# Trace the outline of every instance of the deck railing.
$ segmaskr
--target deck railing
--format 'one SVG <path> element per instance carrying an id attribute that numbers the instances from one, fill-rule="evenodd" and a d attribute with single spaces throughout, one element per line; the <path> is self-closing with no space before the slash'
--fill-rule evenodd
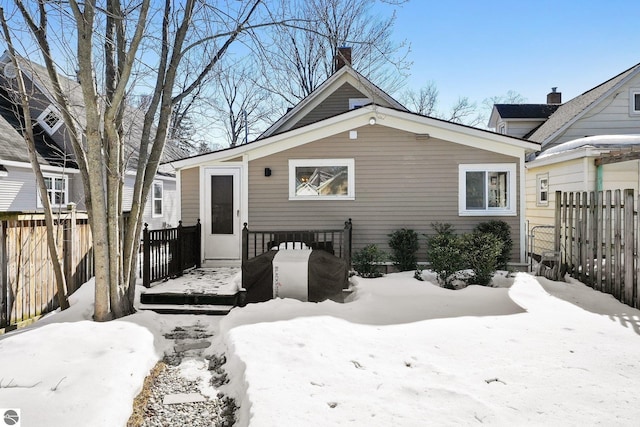
<path id="1" fill-rule="evenodd" d="M 340 229 L 314 230 L 294 231 L 295 230 L 273 231 L 259 231 L 249 230 L 247 222 L 245 223 L 242 231 L 242 263 L 251 258 L 255 257 L 272 249 L 286 249 L 290 248 L 294 249 L 298 248 L 301 243 L 312 249 L 318 249 L 325 250 L 346 261 L 347 265 L 351 265 L 352 234 L 352 220 L 350 219 L 344 223 L 344 228 Z"/>
<path id="2" fill-rule="evenodd" d="M 183 226 L 180 220 L 178 227 L 156 230 L 148 230 L 148 224 L 144 223 L 143 238 L 143 285 L 148 288 L 152 282 L 179 276 L 187 269 L 194 267 L 199 268 L 201 264 L 200 250 L 201 228 L 199 219 L 195 226 Z"/>

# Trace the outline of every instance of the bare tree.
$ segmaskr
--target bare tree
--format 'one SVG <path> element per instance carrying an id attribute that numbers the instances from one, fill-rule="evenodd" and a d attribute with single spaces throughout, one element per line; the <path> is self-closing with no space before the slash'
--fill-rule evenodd
<path id="1" fill-rule="evenodd" d="M 429 81 L 426 85 L 417 90 L 410 89 L 404 92 L 402 99 L 402 103 L 410 110 L 416 113 L 427 116 L 438 117 L 438 109 L 437 111 L 439 91 L 434 81 Z"/>
<path id="2" fill-rule="evenodd" d="M 483 112 L 479 110 L 476 102 L 470 101 L 468 97 L 459 97 L 450 110 L 449 115 L 444 117 L 446 121 L 463 124 L 470 126 L 477 126 L 485 121 L 485 118 Z"/>
<path id="3" fill-rule="evenodd" d="M 68 131 L 82 179 L 94 244 L 96 294 L 94 319 L 102 321 L 132 313 L 136 276 L 135 265 L 143 211 L 167 139 L 173 108 L 195 90 L 243 33 L 252 28 L 251 21 L 258 18 L 260 0 L 228 3 L 229 8 L 219 9 L 213 4 L 191 0 L 177 1 L 165 0 L 157 10 L 157 3 L 146 0 L 124 4 L 120 0 L 52 2 L 41 0 L 27 4 L 20 0 L 13 0 L 23 23 L 2 21 L 7 32 L 20 31 L 26 26 L 34 40 L 45 64 L 56 102 Z M 137 155 L 135 162 L 136 177 L 129 222 L 122 221 L 122 199 L 124 175 L 127 164 L 125 156 L 129 115 L 126 96 L 136 82 L 152 88 L 152 96 L 141 119 L 142 127 L 139 140 L 134 142 Z M 62 90 L 58 73 L 60 53 L 73 51 L 73 56 L 65 59 L 77 67 L 83 101 L 83 120 L 76 120 L 68 98 Z M 188 62 L 194 71 L 188 84 L 177 91 L 177 76 Z M 61 51 L 52 49 L 52 42 L 66 47 Z M 52 24 L 48 19 L 51 15 L 57 17 Z"/>
<path id="4" fill-rule="evenodd" d="M 227 137 L 228 142 L 231 147 L 248 142 L 249 136 L 257 136 L 260 130 L 265 128 L 273 119 L 275 112 L 271 101 L 272 95 L 257 83 L 255 77 L 259 72 L 257 65 L 251 66 L 237 64 L 233 66 L 222 67 L 223 71 L 216 75 L 215 93 L 209 99 L 209 104 L 219 117 L 225 118 L 217 122 Z"/>
<path id="5" fill-rule="evenodd" d="M 2 8 L 0 8 L 0 22 L 2 22 L 3 35 L 8 45 L 9 51 L 16 71 L 16 89 L 21 96 L 17 97 L 20 111 L 16 111 L 16 115 L 23 124 L 22 131 L 27 149 L 30 163 L 36 177 L 36 182 L 40 192 L 45 217 L 46 237 L 47 247 L 54 272 L 58 302 L 62 311 L 70 307 L 66 294 L 66 280 L 60 260 L 57 239 L 59 235 L 54 223 L 54 217 L 44 177 L 37 156 L 34 128 L 30 114 L 29 98 L 16 53 L 13 47 L 12 38 Z"/>
<path id="6" fill-rule="evenodd" d="M 494 104 L 522 104 L 527 102 L 527 99 L 519 93 L 513 90 L 509 90 L 506 94 L 502 95 L 498 95 L 487 98 L 484 99 L 482 103 L 486 109 L 491 110 Z"/>
<path id="7" fill-rule="evenodd" d="M 394 92 L 404 83 L 405 73 L 410 65 L 406 60 L 408 49 L 406 42 L 395 42 L 392 33 L 396 15 L 392 11 L 389 17 L 383 18 L 372 12 L 377 1 L 365 0 L 292 0 L 283 13 L 297 17 L 296 25 L 285 28 L 279 28 L 271 34 L 273 41 L 263 48 L 262 54 L 266 56 L 271 66 L 269 77 L 263 82 L 269 90 L 278 95 L 289 105 L 294 105 L 312 92 L 336 70 L 334 61 L 339 47 L 347 45 L 354 47 L 352 61 L 354 68 L 383 87 L 389 92 Z M 403 0 L 378 2 L 395 5 L 402 4 Z"/>
<path id="8" fill-rule="evenodd" d="M 402 96 L 402 102 L 408 109 L 416 113 L 453 122 L 476 127 L 483 125 L 486 121 L 486 117 L 496 103 L 522 103 L 526 102 L 526 98 L 511 89 L 504 95 L 498 95 L 487 98 L 483 100 L 481 105 L 465 96 L 460 96 L 447 112 L 438 109 L 439 101 L 439 91 L 435 82 L 429 81 L 426 85 L 417 90 L 410 89 L 404 92 Z"/>

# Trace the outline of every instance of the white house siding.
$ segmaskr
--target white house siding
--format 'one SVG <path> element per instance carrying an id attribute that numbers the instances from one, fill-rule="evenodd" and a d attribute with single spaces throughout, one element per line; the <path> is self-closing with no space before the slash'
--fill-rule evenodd
<path id="1" fill-rule="evenodd" d="M 625 162 L 606 164 L 602 166 L 602 190 L 633 189 L 636 195 L 638 194 L 640 175 L 640 160 L 630 160 Z"/>
<path id="2" fill-rule="evenodd" d="M 37 211 L 42 209 L 38 207 L 38 197 L 37 186 L 33 171 L 29 168 L 6 166 L 8 176 L 0 177 L 0 211 L 4 212 L 11 211 L 16 212 Z M 85 209 L 82 185 L 79 174 L 75 173 L 67 173 L 69 189 L 68 201 L 75 203 L 80 211 Z M 50 174 L 61 175 L 64 173 L 58 172 Z M 51 172 L 43 171 L 46 176 Z"/>
<path id="3" fill-rule="evenodd" d="M 554 146 L 567 141 L 588 136 L 613 134 L 611 135 L 628 134 L 640 134 L 640 115 L 630 115 L 630 88 L 636 88 L 640 90 L 640 75 L 606 98 L 574 123 L 547 147 Z"/>
<path id="4" fill-rule="evenodd" d="M 380 126 L 366 126 L 357 129 L 358 139 L 350 140 L 347 132 L 249 162 L 249 228 L 268 230 L 272 229 L 281 230 L 340 228 L 349 217 L 353 219 L 353 243 L 355 251 L 372 242 L 388 252 L 388 234 L 403 227 L 414 229 L 420 234 L 421 242 L 420 259 L 424 261 L 425 233 L 432 234 L 431 224 L 435 222 L 451 223 L 459 233 L 471 231 L 476 224 L 495 218 L 505 220 L 511 227 L 514 244 L 512 259 L 519 260 L 519 216 L 483 217 L 458 216 L 458 165 L 473 163 L 519 163 L 519 159 L 436 139 L 417 140 L 414 134 Z M 336 201 L 320 200 L 290 201 L 288 185 L 288 159 L 313 159 L 311 158 L 355 159 L 355 200 Z M 266 178 L 263 171 L 268 166 L 273 174 Z"/>
<path id="5" fill-rule="evenodd" d="M 593 158 L 580 158 L 544 166 L 534 167 L 527 163 L 526 176 L 526 219 L 531 227 L 543 225 L 554 225 L 555 205 L 555 191 L 565 192 L 570 191 L 594 191 L 596 187 L 596 172 Z M 547 206 L 537 206 L 537 175 L 548 174 L 549 181 L 549 202 Z"/>
<path id="6" fill-rule="evenodd" d="M 164 179 L 156 179 L 163 182 L 163 216 L 154 218 L 152 214 L 152 194 L 150 193 L 146 204 L 143 211 L 143 223 L 149 224 L 149 229 L 157 229 L 175 227 L 178 225 L 178 197 L 176 185 L 176 180 L 172 178 Z M 134 176 L 128 175 L 125 179 L 125 183 L 123 189 L 123 210 L 128 212 L 131 208 L 133 189 L 135 180 Z"/>
<path id="7" fill-rule="evenodd" d="M 523 121 L 509 120 L 505 121 L 506 125 L 506 134 L 516 137 L 521 138 L 527 134 L 533 129 L 541 124 L 542 120 L 537 121 L 533 120 Z"/>

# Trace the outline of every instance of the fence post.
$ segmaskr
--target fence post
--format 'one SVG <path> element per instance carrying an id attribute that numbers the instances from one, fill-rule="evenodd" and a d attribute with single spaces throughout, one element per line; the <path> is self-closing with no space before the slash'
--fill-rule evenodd
<path id="1" fill-rule="evenodd" d="M 621 191 L 617 188 L 614 193 L 614 253 L 613 257 L 614 261 L 613 294 L 618 300 L 622 299 L 621 293 L 622 273 L 621 267 L 622 249 L 622 220 L 621 216 L 622 212 L 621 201 Z"/>
<path id="2" fill-rule="evenodd" d="M 183 231 L 182 220 L 180 220 L 176 231 L 177 238 L 176 257 L 177 270 L 176 272 L 177 276 L 182 276 L 184 267 L 183 258 Z"/>
<path id="3" fill-rule="evenodd" d="M 352 220 L 350 217 L 347 222 L 345 220 L 344 236 L 343 240 L 344 244 L 344 259 L 346 260 L 348 268 L 351 268 L 351 262 L 352 240 Z"/>
<path id="4" fill-rule="evenodd" d="M 245 222 L 243 225 L 242 234 L 241 239 L 242 237 L 242 241 L 241 268 L 241 272 L 242 288 L 246 289 L 246 275 L 244 271 L 245 266 L 248 259 L 249 249 L 249 236 L 248 223 Z"/>
<path id="5" fill-rule="evenodd" d="M 143 237 L 143 286 L 149 289 L 150 285 L 150 267 L 151 263 L 150 254 L 150 246 L 148 224 L 144 222 Z"/>
<path id="6" fill-rule="evenodd" d="M 623 302 L 628 305 L 633 306 L 634 272 L 634 193 L 633 189 L 624 189 L 624 196 L 624 285 Z"/>
<path id="7" fill-rule="evenodd" d="M 199 218 L 197 219 L 196 228 L 196 234 L 195 241 L 197 257 L 196 260 L 196 268 L 201 268 L 202 259 L 201 254 L 202 256 L 201 247 L 202 238 L 201 231 L 201 223 Z"/>
<path id="8" fill-rule="evenodd" d="M 604 290 L 603 279 L 603 268 L 605 264 L 603 261 L 603 225 L 604 227 L 603 218 L 603 192 L 599 190 L 597 194 L 596 209 L 597 228 L 596 233 L 596 263 L 597 267 L 596 278 L 596 290 L 602 291 Z"/>
<path id="9" fill-rule="evenodd" d="M 9 321 L 8 308 L 9 289 L 8 288 L 8 271 L 7 264 L 8 260 L 7 253 L 7 231 L 8 221 L 0 221 L 0 328 L 7 326 Z"/>
<path id="10" fill-rule="evenodd" d="M 67 220 L 68 226 L 64 228 L 63 250 L 64 262 L 64 272 L 66 280 L 68 294 L 72 294 L 77 288 L 75 273 L 74 274 L 77 263 L 76 257 L 77 243 L 76 223 L 77 219 L 76 203 L 71 203 L 67 205 L 67 212 L 68 210 Z"/>
<path id="11" fill-rule="evenodd" d="M 555 191 L 555 215 L 554 238 L 554 251 L 557 256 L 557 261 L 561 262 L 560 254 L 561 248 L 561 217 L 562 199 L 562 195 L 561 191 Z"/>

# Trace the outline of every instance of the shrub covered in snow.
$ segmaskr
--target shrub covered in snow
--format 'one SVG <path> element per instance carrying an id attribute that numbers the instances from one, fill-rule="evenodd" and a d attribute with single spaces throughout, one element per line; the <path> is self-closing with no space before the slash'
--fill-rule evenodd
<path id="1" fill-rule="evenodd" d="M 396 268 L 400 271 L 407 271 L 415 269 L 417 264 L 417 257 L 416 253 L 419 248 L 418 235 L 414 230 L 403 228 L 388 235 L 390 238 L 388 243 L 392 251 L 391 258 Z"/>
<path id="2" fill-rule="evenodd" d="M 452 283 L 455 278 L 454 274 L 458 271 L 464 268 L 464 253 L 461 238 L 455 234 L 455 230 L 451 224 L 433 223 L 432 226 L 437 234 L 428 237 L 427 244 L 427 259 L 431 265 L 431 269 L 435 271 L 442 286 L 449 289 L 453 289 Z"/>
<path id="3" fill-rule="evenodd" d="M 380 277 L 383 275 L 380 271 L 380 267 L 379 263 L 383 262 L 387 255 L 374 244 L 370 244 L 362 249 L 354 252 L 352 259 L 353 266 L 355 270 L 361 277 L 370 278 Z"/>
<path id="4" fill-rule="evenodd" d="M 513 242 L 511 236 L 511 228 L 505 221 L 499 220 L 492 220 L 478 224 L 473 231 L 484 233 L 489 233 L 500 239 L 503 245 L 497 260 L 497 268 L 507 270 L 507 264 L 510 259 Z"/>
<path id="5" fill-rule="evenodd" d="M 491 233 L 485 233 L 477 231 L 461 236 L 464 249 L 464 263 L 466 267 L 472 270 L 473 274 L 467 278 L 467 283 L 485 286 L 489 285 L 494 274 L 498 268 L 498 264 L 503 248 L 503 241 L 498 237 Z"/>

